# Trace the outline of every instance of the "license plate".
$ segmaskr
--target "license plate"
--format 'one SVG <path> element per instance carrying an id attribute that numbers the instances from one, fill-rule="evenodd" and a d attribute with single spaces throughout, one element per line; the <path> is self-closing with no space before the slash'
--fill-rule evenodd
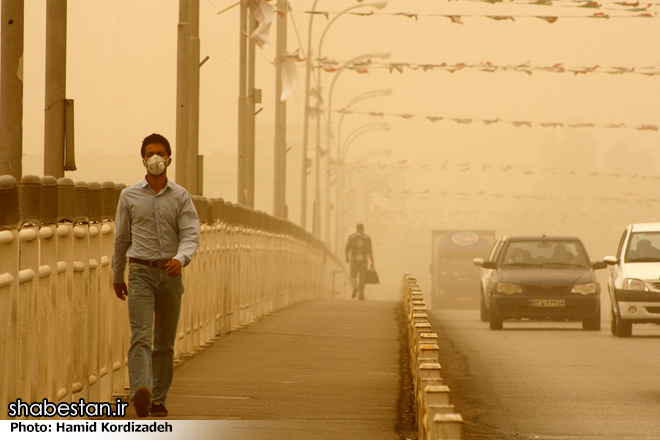
<path id="1" fill-rule="evenodd" d="M 532 299 L 529 303 L 531 307 L 565 307 L 565 300 L 561 299 Z"/>

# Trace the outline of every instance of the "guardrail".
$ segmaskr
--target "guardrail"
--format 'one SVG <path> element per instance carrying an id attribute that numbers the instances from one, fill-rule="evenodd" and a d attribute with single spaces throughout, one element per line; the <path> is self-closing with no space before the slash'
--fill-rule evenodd
<path id="1" fill-rule="evenodd" d="M 449 392 L 449 387 L 443 384 L 439 359 L 439 348 L 437 344 L 437 335 L 433 330 L 428 318 L 426 306 L 421 290 L 412 276 L 405 274 L 403 278 L 402 289 L 403 302 L 408 320 L 408 329 L 410 353 L 410 365 L 413 378 L 417 412 L 419 440 L 460 440 L 462 436 L 462 427 L 463 421 L 461 415 L 455 412 L 454 405 L 450 405 Z"/>
<path id="2" fill-rule="evenodd" d="M 24 402 L 72 402 L 82 398 L 89 402 L 110 402 L 114 396 L 124 395 L 128 382 L 126 356 L 130 339 L 127 303 L 117 299 L 112 288 L 111 256 L 113 251 L 115 211 L 122 184 L 74 182 L 66 178 L 26 176 L 18 183 L 12 176 L 0 176 L 0 404 L 4 407 L 20 398 Z M 184 293 L 174 357 L 180 359 L 207 345 L 218 336 L 254 321 L 285 306 L 316 297 L 332 297 L 336 271 L 346 272 L 342 264 L 322 243 L 291 222 L 218 199 L 194 196 L 193 201 L 200 217 L 200 247 L 191 264 L 184 269 Z M 8 417 L 3 410 L 0 418 Z"/>

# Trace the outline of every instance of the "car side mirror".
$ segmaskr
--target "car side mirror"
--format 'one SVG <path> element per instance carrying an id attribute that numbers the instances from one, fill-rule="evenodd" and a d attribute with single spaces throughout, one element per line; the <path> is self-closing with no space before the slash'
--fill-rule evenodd
<path id="1" fill-rule="evenodd" d="M 607 264 L 603 261 L 597 261 L 592 264 L 593 270 L 605 269 L 607 266 Z"/>
<path id="2" fill-rule="evenodd" d="M 477 266 L 483 266 L 484 261 L 483 258 L 474 258 L 473 260 L 473 264 Z"/>
<path id="3" fill-rule="evenodd" d="M 492 261 L 485 261 L 482 266 L 483 268 L 488 269 L 497 269 L 497 263 Z"/>
<path id="4" fill-rule="evenodd" d="M 607 265 L 615 265 L 618 263 L 618 259 L 616 257 L 612 256 L 606 256 L 605 258 L 604 256 L 603 262 Z"/>

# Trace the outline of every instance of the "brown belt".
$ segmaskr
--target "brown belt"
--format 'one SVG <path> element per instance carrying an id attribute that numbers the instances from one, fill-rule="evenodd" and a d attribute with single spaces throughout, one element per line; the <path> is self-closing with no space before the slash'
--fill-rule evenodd
<path id="1" fill-rule="evenodd" d="M 154 261 L 144 260 L 136 258 L 129 258 L 129 263 L 135 263 L 143 265 L 152 267 L 165 268 L 167 263 L 170 260 L 158 260 Z"/>

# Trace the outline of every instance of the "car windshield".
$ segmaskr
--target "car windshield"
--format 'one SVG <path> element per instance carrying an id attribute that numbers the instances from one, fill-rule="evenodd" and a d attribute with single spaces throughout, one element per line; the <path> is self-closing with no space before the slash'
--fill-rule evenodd
<path id="1" fill-rule="evenodd" d="M 628 242 L 625 258 L 625 262 L 660 262 L 660 231 L 658 232 L 646 232 L 632 233 Z"/>
<path id="2" fill-rule="evenodd" d="M 583 247 L 579 242 L 570 241 L 546 240 L 512 241 L 507 248 L 502 261 L 504 266 L 516 266 L 525 267 L 529 266 L 547 268 L 585 268 L 589 266 L 588 259 Z"/>

